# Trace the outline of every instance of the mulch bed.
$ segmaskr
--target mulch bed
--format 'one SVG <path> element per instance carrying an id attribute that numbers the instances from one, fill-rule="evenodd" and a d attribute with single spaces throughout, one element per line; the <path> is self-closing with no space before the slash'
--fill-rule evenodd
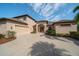
<path id="1" fill-rule="evenodd" d="M 16 37 L 12 37 L 8 38 L 4 38 L 0 39 L 0 44 L 2 44 L 12 41 L 16 39 Z"/>

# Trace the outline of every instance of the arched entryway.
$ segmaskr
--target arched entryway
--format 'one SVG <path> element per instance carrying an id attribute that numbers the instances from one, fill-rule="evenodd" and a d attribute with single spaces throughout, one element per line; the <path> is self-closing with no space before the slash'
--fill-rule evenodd
<path id="1" fill-rule="evenodd" d="M 36 25 L 34 25 L 33 28 L 33 32 L 36 32 Z"/>
<path id="2" fill-rule="evenodd" d="M 44 32 L 44 25 L 43 24 L 39 24 L 38 27 L 38 32 Z"/>

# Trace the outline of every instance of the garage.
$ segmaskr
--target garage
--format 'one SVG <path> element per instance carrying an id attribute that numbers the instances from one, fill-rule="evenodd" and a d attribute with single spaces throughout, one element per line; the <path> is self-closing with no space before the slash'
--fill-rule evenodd
<path id="1" fill-rule="evenodd" d="M 16 36 L 17 35 L 23 35 L 28 33 L 28 29 L 27 25 L 15 25 Z"/>

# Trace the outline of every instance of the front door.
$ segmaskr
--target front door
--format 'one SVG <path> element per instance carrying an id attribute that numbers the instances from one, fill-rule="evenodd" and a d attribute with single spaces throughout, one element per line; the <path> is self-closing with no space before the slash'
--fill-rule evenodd
<path id="1" fill-rule="evenodd" d="M 38 32 L 44 32 L 44 26 L 45 25 L 42 24 L 38 25 Z"/>

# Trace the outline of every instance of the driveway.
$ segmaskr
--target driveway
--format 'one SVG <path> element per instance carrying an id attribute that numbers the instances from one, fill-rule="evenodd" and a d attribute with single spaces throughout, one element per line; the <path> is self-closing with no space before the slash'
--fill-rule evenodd
<path id="1" fill-rule="evenodd" d="M 39 55 L 42 56 L 40 55 L 54 56 L 58 55 L 59 56 L 65 56 L 63 55 L 68 56 L 73 56 L 71 55 L 75 56 L 79 56 L 79 41 L 76 40 L 68 37 L 58 37 L 52 36 L 54 37 L 50 36 L 47 36 L 43 34 L 39 34 L 41 33 L 37 34 L 27 34 L 19 36 L 17 36 L 17 39 L 7 43 L 0 45 L 0 56 L 24 56 L 33 55 L 31 56 L 35 55 Z"/>

